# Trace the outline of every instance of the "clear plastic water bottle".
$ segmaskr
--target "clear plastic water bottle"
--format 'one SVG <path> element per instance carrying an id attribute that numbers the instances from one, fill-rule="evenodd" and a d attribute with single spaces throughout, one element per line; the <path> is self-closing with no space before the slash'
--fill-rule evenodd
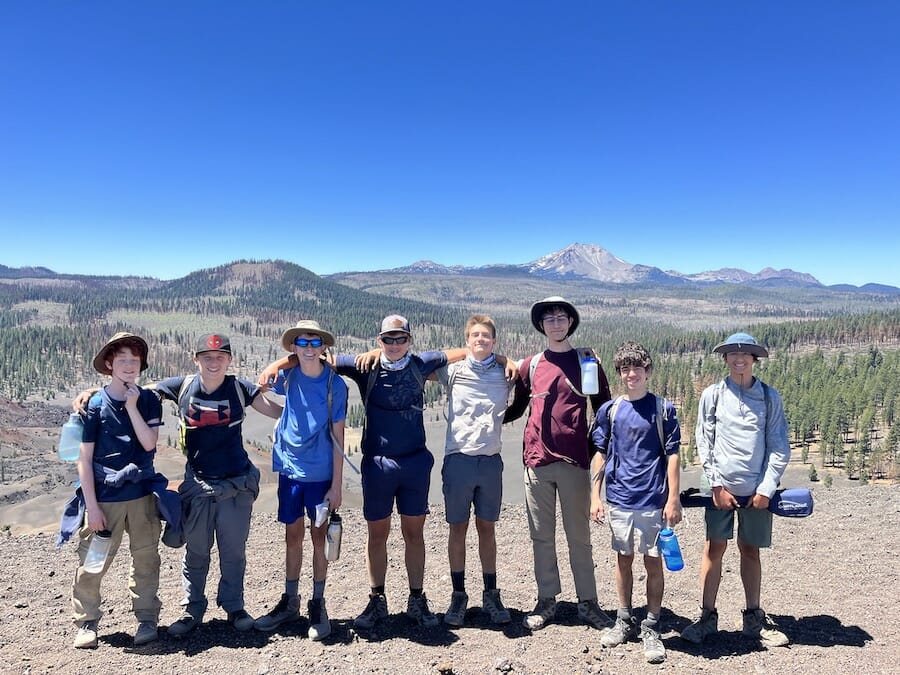
<path id="1" fill-rule="evenodd" d="M 657 543 L 659 549 L 663 557 L 666 567 L 670 571 L 678 571 L 684 568 L 684 562 L 677 537 L 671 528 L 666 527 L 660 530 Z"/>
<path id="2" fill-rule="evenodd" d="M 334 561 L 339 558 L 341 545 L 342 531 L 342 521 L 340 515 L 334 510 L 330 516 L 329 526 L 326 531 L 325 548 L 325 558 L 329 561 Z"/>
<path id="3" fill-rule="evenodd" d="M 107 530 L 102 530 L 94 533 L 84 562 L 83 567 L 86 572 L 95 574 L 101 572 L 105 565 L 111 546 L 111 532 Z"/>
<path id="4" fill-rule="evenodd" d="M 599 393 L 599 365 L 597 359 L 590 354 L 585 356 L 581 361 L 582 389 L 582 393 L 586 395 L 593 395 Z"/>
<path id="5" fill-rule="evenodd" d="M 83 423 L 80 415 L 76 413 L 72 413 L 69 419 L 62 427 L 58 447 L 58 455 L 61 460 L 70 462 L 77 461 L 79 456 L 83 430 Z"/>

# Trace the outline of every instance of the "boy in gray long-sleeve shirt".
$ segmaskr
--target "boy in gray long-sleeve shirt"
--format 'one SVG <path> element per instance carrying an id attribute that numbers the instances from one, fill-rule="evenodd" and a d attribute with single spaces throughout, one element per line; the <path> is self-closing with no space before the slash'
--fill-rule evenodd
<path id="1" fill-rule="evenodd" d="M 767 508 L 790 458 L 790 448 L 783 406 L 779 393 L 753 376 L 753 367 L 758 358 L 768 356 L 768 351 L 747 333 L 735 333 L 714 348 L 714 352 L 722 354 L 730 373 L 725 379 L 706 388 L 701 396 L 696 431 L 697 446 L 703 469 L 703 477 L 711 488 L 715 508 L 706 509 L 706 541 L 701 562 L 702 608 L 701 617 L 682 631 L 682 639 L 696 643 L 717 632 L 716 600 L 727 543 L 733 536 L 734 512 L 738 510 L 738 528 L 737 543 L 740 554 L 741 577 L 745 592 L 746 608 L 743 612 L 743 634 L 759 641 L 763 647 L 784 646 L 789 642 L 787 636 L 778 630 L 760 607 L 761 577 L 760 549 L 771 546 L 772 514 Z"/>

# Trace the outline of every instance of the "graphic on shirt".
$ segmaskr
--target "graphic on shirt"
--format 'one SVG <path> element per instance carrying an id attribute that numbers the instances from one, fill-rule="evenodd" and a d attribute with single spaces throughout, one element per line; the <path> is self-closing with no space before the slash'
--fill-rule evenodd
<path id="1" fill-rule="evenodd" d="M 232 422 L 231 414 L 230 401 L 227 399 L 217 401 L 196 399 L 192 396 L 187 407 L 187 417 L 190 426 L 195 428 L 213 426 L 228 425 Z"/>

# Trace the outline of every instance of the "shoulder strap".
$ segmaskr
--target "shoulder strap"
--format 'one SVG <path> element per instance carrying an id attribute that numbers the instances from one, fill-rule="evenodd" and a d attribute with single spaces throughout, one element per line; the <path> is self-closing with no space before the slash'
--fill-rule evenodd
<path id="1" fill-rule="evenodd" d="M 182 401 L 187 392 L 187 391 L 191 384 L 196 378 L 198 374 L 194 373 L 185 377 L 179 389 L 176 399 L 176 405 L 180 412 L 180 410 Z"/>
<path id="2" fill-rule="evenodd" d="M 529 363 L 529 389 L 533 391 L 533 384 L 534 374 L 536 370 L 538 363 L 543 357 L 543 352 L 539 352 L 539 353 L 532 356 Z"/>
<path id="3" fill-rule="evenodd" d="M 663 423 L 666 413 L 666 399 L 654 394 L 656 401 L 656 421 L 657 429 L 661 445 L 661 454 L 664 459 L 666 455 L 665 438 Z"/>

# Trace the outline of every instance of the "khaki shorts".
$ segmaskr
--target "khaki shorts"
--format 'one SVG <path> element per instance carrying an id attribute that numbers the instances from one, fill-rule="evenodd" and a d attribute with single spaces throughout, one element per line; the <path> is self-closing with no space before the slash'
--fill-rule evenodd
<path id="1" fill-rule="evenodd" d="M 772 536 L 772 513 L 766 509 L 744 508 L 733 510 L 722 510 L 711 508 L 705 508 L 706 536 L 707 540 L 733 540 L 734 514 L 737 513 L 738 525 L 738 539 L 749 545 L 761 548 L 767 548 L 771 546 Z"/>
<path id="2" fill-rule="evenodd" d="M 644 554 L 654 557 L 660 557 L 656 544 L 659 532 L 663 525 L 663 509 L 635 511 L 626 509 L 611 505 L 607 505 L 606 518 L 612 534 L 611 543 L 612 549 L 622 555 Z"/>

